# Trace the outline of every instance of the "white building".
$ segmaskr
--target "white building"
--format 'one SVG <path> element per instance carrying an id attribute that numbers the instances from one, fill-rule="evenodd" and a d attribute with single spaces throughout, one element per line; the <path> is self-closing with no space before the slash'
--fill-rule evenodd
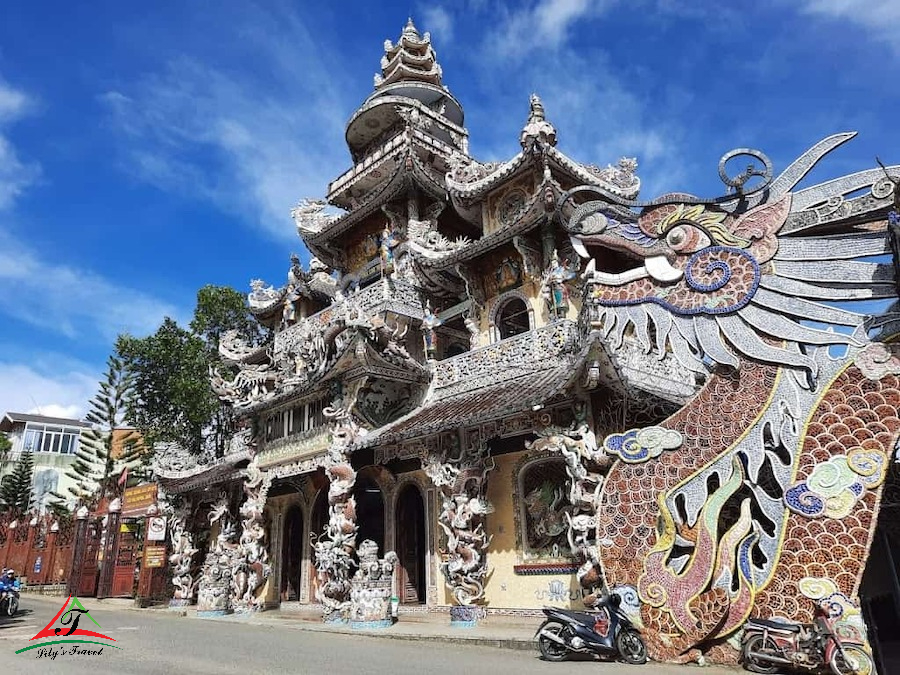
<path id="1" fill-rule="evenodd" d="M 5 432 L 12 444 L 9 454 L 4 462 L 0 463 L 0 480 L 12 471 L 22 452 L 32 452 L 34 460 L 34 504 L 43 509 L 53 500 L 52 493 L 57 492 L 68 497 L 68 488 L 76 483 L 65 474 L 76 459 L 76 452 L 80 446 L 82 434 L 91 427 L 88 423 L 78 420 L 50 417 L 39 415 L 9 412 L 0 421 L 0 431 Z"/>

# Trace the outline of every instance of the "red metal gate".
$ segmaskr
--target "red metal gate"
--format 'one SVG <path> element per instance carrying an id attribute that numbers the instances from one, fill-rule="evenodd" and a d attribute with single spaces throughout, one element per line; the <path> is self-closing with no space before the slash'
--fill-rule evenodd
<path id="1" fill-rule="evenodd" d="M 100 518 L 81 518 L 77 520 L 71 570 L 68 577 L 67 594 L 82 597 L 93 597 L 97 591 L 99 571 L 99 556 L 101 548 L 102 522 Z"/>

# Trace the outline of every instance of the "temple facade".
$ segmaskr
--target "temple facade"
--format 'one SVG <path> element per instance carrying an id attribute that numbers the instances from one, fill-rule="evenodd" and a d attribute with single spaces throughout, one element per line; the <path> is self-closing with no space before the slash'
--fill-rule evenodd
<path id="1" fill-rule="evenodd" d="M 861 586 L 882 500 L 894 510 L 899 502 L 893 453 L 899 428 L 900 360 L 887 338 L 896 327 L 891 313 L 876 320 L 845 308 L 849 301 L 895 297 L 893 265 L 870 260 L 891 253 L 887 213 L 895 206 L 897 168 L 872 169 L 803 190 L 791 191 L 813 164 L 853 135 L 840 134 L 821 141 L 776 178 L 767 156 L 749 149 L 728 153 L 720 165 L 724 196 L 707 200 L 680 193 L 640 202 L 636 160 L 627 158 L 602 168 L 563 155 L 539 97 L 524 98 L 520 152 L 504 163 L 483 163 L 470 155 L 462 106 L 445 85 L 430 39 L 409 21 L 397 42 L 387 41 L 373 92 L 350 118 L 345 131 L 353 166 L 329 184 L 324 199 L 304 199 L 291 214 L 311 259 L 292 258 L 284 285 L 252 281 L 249 308 L 273 337 L 254 346 L 226 333 L 219 347 L 227 365 L 211 374 L 214 390 L 234 411 L 239 426 L 224 457 L 189 457 L 174 447 L 158 454 L 157 473 L 168 498 L 175 601 L 209 612 L 250 611 L 291 603 L 320 606 L 326 620 L 378 624 L 391 597 L 406 611 L 446 612 L 461 625 L 498 613 L 536 615 L 543 604 L 582 608 L 599 592 L 614 589 L 643 624 L 653 659 L 735 661 L 741 627 L 749 616 L 809 619 L 817 602 L 828 600 L 847 630 L 863 633 Z M 875 576 L 870 596 L 889 588 L 888 576 Z M 749 169 L 731 176 L 731 160 L 739 157 Z M 882 545 L 893 551 L 894 541 L 879 529 Z"/>

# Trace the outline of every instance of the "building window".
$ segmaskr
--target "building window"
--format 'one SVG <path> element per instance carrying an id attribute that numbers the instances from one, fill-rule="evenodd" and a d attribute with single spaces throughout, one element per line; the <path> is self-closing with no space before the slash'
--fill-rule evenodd
<path id="1" fill-rule="evenodd" d="M 530 560 L 551 559 L 559 560 L 572 557 L 567 538 L 568 526 L 567 514 L 571 514 L 574 510 L 568 499 L 569 489 L 569 480 L 563 460 L 553 458 L 545 460 L 533 462 L 525 466 L 519 475 L 519 493 L 521 497 L 519 524 L 522 529 L 520 533 L 525 562 Z"/>
<path id="2" fill-rule="evenodd" d="M 517 297 L 512 297 L 503 304 L 497 315 L 496 323 L 499 334 L 501 340 L 530 331 L 530 320 L 528 307 L 524 301 Z"/>
<path id="3" fill-rule="evenodd" d="M 25 452 L 40 452 L 62 454 L 74 454 L 77 450 L 81 430 L 68 427 L 40 425 L 28 423 L 25 430 L 23 448 Z"/>

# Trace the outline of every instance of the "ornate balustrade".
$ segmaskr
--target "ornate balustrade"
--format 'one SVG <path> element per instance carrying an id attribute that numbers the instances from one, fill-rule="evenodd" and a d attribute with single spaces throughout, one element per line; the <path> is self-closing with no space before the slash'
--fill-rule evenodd
<path id="1" fill-rule="evenodd" d="M 398 279 L 383 279 L 350 295 L 344 301 L 332 305 L 316 313 L 277 333 L 275 337 L 275 353 L 282 353 L 298 342 L 306 339 L 310 332 L 311 324 L 323 329 L 334 321 L 343 317 L 346 312 L 348 303 L 366 317 L 371 317 L 384 312 L 389 312 L 421 320 L 424 314 L 422 300 L 417 287 Z"/>
<path id="2" fill-rule="evenodd" d="M 434 380 L 435 389 L 455 385 L 461 389 L 478 387 L 495 380 L 507 379 L 515 372 L 530 372 L 559 366 L 576 351 L 579 345 L 578 325 L 573 321 L 563 320 L 493 344 L 440 361 L 435 365 Z"/>

